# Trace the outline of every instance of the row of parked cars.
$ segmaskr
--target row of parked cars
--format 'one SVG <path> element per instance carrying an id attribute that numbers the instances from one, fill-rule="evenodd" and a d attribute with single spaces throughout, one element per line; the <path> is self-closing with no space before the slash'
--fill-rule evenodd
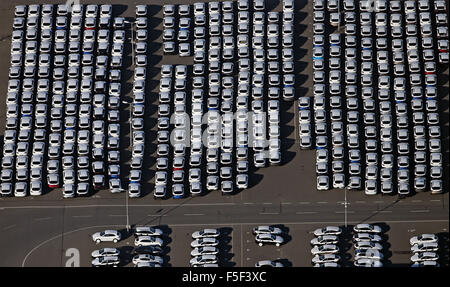
<path id="1" fill-rule="evenodd" d="M 218 255 L 220 251 L 217 246 L 220 244 L 220 236 L 221 234 L 219 229 L 208 228 L 193 232 L 192 237 L 193 241 L 191 243 L 192 250 L 190 254 L 192 258 L 190 261 L 190 267 L 219 267 L 218 263 L 219 261 Z"/>
<path id="2" fill-rule="evenodd" d="M 365 5 L 360 2 L 361 13 L 357 24 L 354 1 L 348 0 L 344 1 L 345 15 L 345 42 L 337 32 L 329 35 L 329 58 L 325 55 L 324 38 L 325 1 L 314 1 L 314 47 L 313 51 L 314 73 L 314 115 L 316 136 L 318 189 L 329 189 L 328 168 L 330 164 L 328 157 L 327 116 L 331 117 L 333 188 L 362 189 L 362 174 L 365 175 L 365 193 L 369 195 L 376 194 L 380 189 L 383 194 L 393 193 L 396 189 L 400 195 L 407 195 L 411 193 L 410 183 L 414 182 L 414 189 L 419 192 L 428 188 L 434 193 L 442 193 L 442 155 L 440 151 L 440 133 L 437 103 L 437 89 L 436 64 L 434 60 L 433 39 L 422 33 L 422 48 L 416 35 L 406 37 L 408 51 L 404 50 L 404 33 L 388 35 L 386 29 L 390 26 L 393 32 L 401 23 L 402 15 L 397 8 L 391 7 L 391 22 L 387 21 L 386 7 L 381 3 L 380 11 L 372 14 L 364 9 Z M 364 133 L 363 137 L 359 132 L 359 98 L 357 74 L 361 73 Z M 416 167 L 414 180 L 410 179 L 409 173 L 412 169 L 409 164 L 411 129 L 414 133 L 415 147 L 414 159 Z M 306 109 L 300 112 L 299 120 L 307 123 L 311 117 L 311 113 Z M 328 11 L 336 15 L 338 1 L 328 1 Z M 358 26 L 361 33 L 361 48 L 359 53 L 356 49 Z M 329 66 L 330 85 L 324 85 L 325 73 Z M 346 86 L 341 88 L 341 73 L 344 69 Z M 331 109 L 327 114 L 325 106 L 328 94 Z M 392 42 L 393 54 L 391 59 L 388 49 L 388 41 Z M 347 97 L 345 106 L 340 96 L 344 89 Z M 378 83 L 372 82 L 372 74 L 378 72 Z M 425 83 L 422 83 L 421 66 L 425 68 Z M 412 112 L 408 111 L 407 100 L 411 97 Z M 412 114 L 413 127 L 409 126 L 408 114 Z M 364 149 L 360 146 L 359 138 L 365 138 Z M 395 78 L 391 79 L 390 69 L 393 65 Z M 345 148 L 348 148 L 348 160 L 343 157 Z M 426 178 L 428 169 L 431 179 L 429 186 Z M 365 163 L 361 161 L 361 151 L 365 156 Z M 341 65 L 341 57 L 345 55 L 345 62 Z M 374 23 L 376 28 L 376 33 L 371 32 Z M 378 154 L 381 149 L 382 158 L 378 159 Z M 358 64 L 358 54 L 363 62 Z M 423 65 L 420 61 L 421 55 L 425 61 Z M 405 88 L 411 85 L 411 93 Z M 348 117 L 344 118 L 344 107 Z M 341 49 L 343 43 L 345 48 L 342 53 Z M 424 96 L 427 100 L 425 105 L 423 101 Z M 408 65 L 405 64 L 406 53 Z M 381 136 L 381 147 L 378 140 Z M 378 69 L 374 67 L 374 59 Z M 426 106 L 427 113 L 423 112 Z"/>
<path id="3" fill-rule="evenodd" d="M 131 253 L 133 255 L 132 262 L 136 267 L 160 267 L 164 264 L 163 254 L 164 254 L 162 237 L 164 234 L 163 230 L 159 228 L 147 226 L 138 226 L 133 229 L 133 233 L 135 237 L 135 247 Z M 92 259 L 92 266 L 98 267 L 103 266 L 112 266 L 117 267 L 121 261 L 120 249 L 107 247 L 95 250 L 91 253 Z M 104 242 L 109 242 L 118 243 L 122 238 L 121 232 L 117 230 L 105 230 L 103 231 L 94 233 L 91 237 L 93 241 L 97 244 Z"/>
<path id="4" fill-rule="evenodd" d="M 57 188 L 63 186 L 63 196 L 88 195 L 91 188 L 100 189 L 105 187 L 106 162 L 110 163 L 108 168 L 109 184 L 112 192 L 120 191 L 120 181 L 117 183 L 120 172 L 119 141 L 120 133 L 119 118 L 121 65 L 125 38 L 123 18 L 112 18 L 112 5 L 74 5 L 70 14 L 68 7 L 62 4 L 57 6 L 55 18 L 54 5 L 42 5 L 42 14 L 39 18 L 41 6 L 37 5 L 23 6 L 16 6 L 13 37 L 10 77 L 16 80 L 9 83 L 6 139 L 13 141 L 17 133 L 17 122 L 12 115 L 20 103 L 22 115 L 19 134 L 26 130 L 29 135 L 29 142 L 18 143 L 17 150 L 13 152 L 13 142 L 4 150 L 19 157 L 16 162 L 22 162 L 25 168 L 28 164 L 27 155 L 31 157 L 30 170 L 30 195 L 41 195 L 45 176 L 49 188 Z M 23 79 L 19 70 L 22 66 L 19 60 L 23 56 L 30 59 L 39 59 L 39 62 L 25 60 Z M 25 196 L 27 192 L 26 183 L 17 182 L 22 191 L 18 196 Z M 25 15 L 27 26 L 25 40 L 21 26 Z M 14 162 L 10 157 L 2 160 L 2 168 Z M 50 121 L 47 128 L 47 113 L 50 112 Z M 34 122 L 34 137 L 30 138 Z M 26 172 L 21 170 L 20 174 L 26 178 Z M 23 81 L 21 90 L 19 82 Z M 6 181 L 2 175 L 2 183 Z M 111 33 L 112 26 L 115 33 Z"/>
<path id="5" fill-rule="evenodd" d="M 383 231 L 380 226 L 363 223 L 362 224 L 358 224 L 353 227 L 354 236 L 353 237 L 353 244 L 355 251 L 354 262 L 354 266 L 359 267 L 382 267 L 383 253 L 382 237 L 381 236 Z M 340 227 L 334 226 L 327 226 L 325 227 L 316 229 L 312 233 L 316 236 L 310 242 L 313 247 L 311 250 L 313 256 L 312 263 L 315 267 L 340 267 L 341 258 L 338 254 L 342 251 L 339 247 L 340 237 L 343 231 Z"/>
<path id="6" fill-rule="evenodd" d="M 312 247 L 311 252 L 314 257 L 312 259 L 312 263 L 314 267 L 340 267 L 339 261 L 340 263 L 341 259 L 338 254 L 340 251 L 338 244 L 340 239 L 339 238 L 342 232 L 342 228 L 335 226 L 326 226 L 326 227 L 315 229 L 313 233 L 315 237 L 310 242 Z"/>
<path id="7" fill-rule="evenodd" d="M 354 266 L 359 267 L 383 267 L 382 261 L 384 260 L 383 247 L 383 238 L 382 236 L 383 230 L 380 226 L 369 224 L 358 224 L 352 229 L 355 233 L 353 237 L 353 246 L 355 250 L 354 262 Z"/>
<path id="8" fill-rule="evenodd" d="M 131 161 L 131 168 L 129 176 L 128 196 L 132 198 L 137 198 L 141 196 L 141 190 L 143 167 L 145 152 L 145 112 L 146 102 L 147 58 L 147 37 L 139 37 L 140 34 L 147 33 L 148 23 L 148 9 L 146 5 L 136 5 L 136 18 L 134 22 L 135 29 L 132 30 L 133 36 L 133 46 L 135 58 L 133 62 L 135 66 L 134 68 L 133 97 L 132 102 L 128 103 L 130 111 L 130 120 Z"/>
<path id="9" fill-rule="evenodd" d="M 411 252 L 414 254 L 411 258 L 412 263 L 412 267 L 438 267 L 441 265 L 438 263 L 439 257 L 438 253 L 440 248 L 439 243 L 439 239 L 437 235 L 433 234 L 422 234 L 410 238 Z"/>

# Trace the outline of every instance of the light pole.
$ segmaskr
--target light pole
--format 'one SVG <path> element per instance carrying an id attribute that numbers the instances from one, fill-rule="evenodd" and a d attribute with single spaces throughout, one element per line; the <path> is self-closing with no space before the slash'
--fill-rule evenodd
<path id="1" fill-rule="evenodd" d="M 347 229 L 347 208 L 350 203 L 347 200 L 347 190 L 345 187 L 344 192 L 344 202 L 342 203 L 344 206 L 344 217 L 345 215 L 344 220 L 345 226 Z"/>

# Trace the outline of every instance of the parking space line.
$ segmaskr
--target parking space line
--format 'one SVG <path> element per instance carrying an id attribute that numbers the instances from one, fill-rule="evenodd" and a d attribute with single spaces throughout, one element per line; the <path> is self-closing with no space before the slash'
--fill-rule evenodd
<path id="1" fill-rule="evenodd" d="M 243 250 L 243 236 L 242 223 L 240 226 L 240 233 L 241 249 L 241 266 L 239 267 L 243 267 L 243 255 L 244 257 Z"/>
<path id="2" fill-rule="evenodd" d="M 165 217 L 169 215 L 164 214 L 149 214 L 146 216 L 153 217 Z"/>
<path id="3" fill-rule="evenodd" d="M 265 215 L 278 215 L 281 213 L 273 212 L 261 212 L 258 214 Z"/>
<path id="4" fill-rule="evenodd" d="M 50 219 L 53 217 L 43 217 L 41 218 L 36 218 L 33 220 L 37 221 L 41 221 Z"/>
<path id="5" fill-rule="evenodd" d="M 184 214 L 184 216 L 202 216 L 206 214 L 198 213 L 186 213 L 188 214 Z"/>
<path id="6" fill-rule="evenodd" d="M 430 200 L 430 202 L 441 202 L 441 200 L 437 199 L 432 199 L 434 200 Z"/>
<path id="7" fill-rule="evenodd" d="M 17 225 L 15 224 L 11 225 L 10 225 L 3 228 L 2 230 L 8 230 L 13 228 Z"/>
<path id="8" fill-rule="evenodd" d="M 379 210 L 381 211 L 376 210 L 371 212 L 374 213 L 392 213 L 392 211 L 390 210 Z"/>
<path id="9" fill-rule="evenodd" d="M 280 204 L 285 205 L 289 205 L 293 203 L 291 202 L 283 202 Z"/>
<path id="10" fill-rule="evenodd" d="M 245 205 L 252 205 L 255 203 L 247 202 L 242 203 Z"/>
<path id="11" fill-rule="evenodd" d="M 408 212 L 417 213 L 427 213 L 431 210 L 411 210 Z"/>
<path id="12" fill-rule="evenodd" d="M 273 203 L 269 202 L 265 202 L 265 203 L 262 204 L 264 205 L 271 205 Z"/>
<path id="13" fill-rule="evenodd" d="M 297 202 L 300 204 L 310 204 L 310 202 Z"/>
<path id="14" fill-rule="evenodd" d="M 322 204 L 326 204 L 329 202 L 323 201 L 319 201 L 321 202 L 317 202 L 315 203 Z"/>
<path id="15" fill-rule="evenodd" d="M 344 211 L 335 211 L 336 214 L 343 214 L 346 212 Z M 353 211 L 347 211 L 348 214 L 352 214 L 356 212 Z"/>
<path id="16" fill-rule="evenodd" d="M 93 216 L 91 215 L 76 215 L 72 216 L 72 218 L 89 218 Z"/>

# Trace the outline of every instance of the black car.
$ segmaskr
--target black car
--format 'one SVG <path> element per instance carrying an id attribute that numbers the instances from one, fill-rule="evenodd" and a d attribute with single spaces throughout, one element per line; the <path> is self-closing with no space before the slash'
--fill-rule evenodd
<path id="1" fill-rule="evenodd" d="M 134 248 L 132 253 L 134 254 L 132 255 L 146 254 L 159 255 L 163 253 L 163 249 L 161 247 L 157 246 L 140 246 Z"/>

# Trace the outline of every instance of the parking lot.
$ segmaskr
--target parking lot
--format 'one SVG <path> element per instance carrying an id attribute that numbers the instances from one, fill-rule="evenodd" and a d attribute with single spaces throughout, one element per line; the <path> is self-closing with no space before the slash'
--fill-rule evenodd
<path id="1" fill-rule="evenodd" d="M 311 266 L 312 258 L 310 240 L 314 238 L 313 231 L 324 226 L 315 224 L 281 224 L 276 226 L 280 227 L 288 234 L 283 236 L 287 242 L 279 247 L 272 245 L 258 246 L 254 241 L 252 229 L 256 225 L 248 224 L 222 225 L 195 225 L 191 224 L 181 225 L 174 224 L 158 226 L 165 231 L 164 239 L 165 245 L 163 249 L 164 266 L 182 267 L 189 265 L 192 237 L 192 232 L 205 228 L 217 228 L 221 231 L 218 260 L 219 266 L 230 267 L 252 267 L 260 260 L 273 260 L 281 263 L 285 266 L 299 266 L 306 267 Z M 48 254 L 51 249 L 62 248 L 63 252 L 74 247 L 80 250 L 80 266 L 90 266 L 92 259 L 90 255 L 93 251 L 101 248 L 110 247 L 118 248 L 122 254 L 120 266 L 133 267 L 131 261 L 132 257 L 131 253 L 134 246 L 134 235 L 126 236 L 124 240 L 117 243 L 105 243 L 95 244 L 89 236 L 95 232 L 103 230 L 101 227 L 84 229 L 80 231 L 65 235 L 63 243 L 60 238 L 50 241 L 34 251 L 26 260 L 25 266 L 64 266 L 70 258 L 69 254 L 64 254 L 52 252 Z M 442 249 L 437 253 L 442 257 L 439 261 L 442 266 L 448 266 L 448 226 L 444 224 L 436 224 L 430 229 L 427 223 L 412 224 L 396 223 L 387 224 L 374 221 L 387 230 L 384 234 L 384 252 L 385 256 L 384 265 L 392 267 L 404 267 L 410 265 L 411 252 L 409 242 L 410 237 L 424 233 L 437 233 Z M 344 266 L 352 266 L 355 253 L 348 235 L 353 235 L 344 231 L 343 239 L 338 244 L 343 250 L 340 255 L 344 260 L 340 264 Z M 48 257 L 45 263 L 41 261 L 44 256 Z M 122 228 L 121 233 L 125 234 L 126 230 Z M 350 223 L 349 230 L 354 226 Z"/>
<path id="2" fill-rule="evenodd" d="M 321 226 L 304 224 L 288 225 L 291 241 L 279 248 L 272 246 L 257 247 L 249 230 L 253 227 L 242 222 L 241 218 L 262 218 L 257 221 L 278 222 L 277 218 L 282 217 L 287 222 L 320 220 L 322 214 L 328 218 L 339 216 L 339 221 L 343 216 L 344 191 L 340 189 L 324 191 L 317 191 L 316 176 L 316 152 L 300 149 L 298 102 L 280 101 L 280 132 L 282 165 L 248 170 L 248 189 L 238 190 L 231 196 L 223 196 L 220 191 L 207 192 L 204 185 L 204 196 L 180 200 L 171 198 L 162 200 L 154 200 L 155 179 L 157 152 L 158 112 L 160 71 L 161 65 L 193 65 L 193 57 L 180 57 L 176 55 L 163 55 L 163 6 L 156 3 L 149 6 L 148 26 L 154 32 L 149 34 L 147 76 L 145 121 L 145 155 L 148 159 L 143 162 L 140 198 L 129 198 L 132 225 L 138 223 L 144 214 L 152 214 L 159 209 L 171 209 L 186 202 L 200 205 L 185 208 L 179 215 L 180 226 L 168 224 L 172 231 L 169 235 L 168 252 L 165 256 L 168 266 L 187 266 L 189 259 L 188 245 L 192 231 L 202 228 L 201 221 L 195 214 L 209 215 L 215 204 L 240 204 L 240 209 L 227 214 L 228 205 L 218 205 L 211 219 L 221 223 L 215 227 L 229 228 L 229 232 L 224 266 L 252 266 L 259 260 L 281 258 L 289 266 L 312 266 L 309 242 L 313 237 L 308 233 Z M 112 222 L 124 226 L 125 194 L 112 194 L 109 189 L 92 190 L 89 197 L 63 199 L 62 189 L 56 188 L 51 190 L 44 189 L 42 196 L 19 198 L 0 198 L 2 206 L 116 205 L 118 210 L 111 211 L 103 209 L 92 212 L 74 213 L 80 222 L 74 222 L 72 227 L 81 226 L 103 225 L 120 213 L 120 217 Z M 295 32 L 300 34 L 294 53 L 296 96 L 313 96 L 313 12 L 312 1 L 296 1 Z M 413 220 L 428 219 L 448 219 L 448 215 L 443 215 L 442 210 L 448 210 L 448 193 L 432 196 L 427 192 L 421 192 L 401 201 L 409 208 L 392 207 L 391 213 L 383 213 L 385 217 L 403 220 L 415 215 Z M 432 230 L 426 228 L 428 223 L 393 223 L 389 233 L 389 242 L 395 249 L 390 248 L 392 265 L 409 263 L 408 245 L 403 245 L 409 238 L 400 239 L 402 233 L 416 228 L 417 232 L 446 232 L 449 223 L 432 222 Z M 88 235 L 98 230 L 94 228 L 84 231 L 76 232 L 45 244 L 31 253 L 26 262 L 31 265 L 43 266 L 42 258 L 49 250 L 49 246 L 62 248 L 79 247 L 83 254 L 88 254 L 98 247 L 88 240 Z M 128 187 L 132 151 L 130 145 L 130 125 L 128 120 L 132 111 L 131 105 L 125 104 L 120 109 L 120 171 L 123 188 Z M 437 88 L 440 95 L 446 95 L 439 104 L 441 128 L 444 179 L 448 168 L 448 69 L 437 68 L 438 83 Z M 134 68 L 132 58 L 131 32 L 127 26 L 122 66 L 121 97 L 125 102 L 133 102 Z M 367 213 L 378 210 L 377 205 L 387 205 L 397 199 L 397 195 L 367 197 L 363 191 L 347 192 L 347 200 L 353 204 L 350 208 L 349 221 L 354 216 L 365 217 L 363 207 L 352 209 L 358 204 L 367 204 Z M 7 29 L 1 34 L 0 52 L 5 55 L 10 54 L 10 42 L 8 37 L 12 31 L 14 7 L 16 1 L 0 4 L 5 6 L 1 21 Z M 36 221 L 52 234 L 56 236 L 66 229 L 64 225 L 46 226 L 46 217 L 59 218 L 60 214 L 41 215 L 37 212 L 26 221 L 29 226 Z M 136 11 L 134 4 L 121 5 L 122 2 L 113 1 L 113 17 L 120 16 L 134 21 Z M 51 236 L 37 236 L 32 244 L 23 239 L 16 243 L 24 248 L 23 255 Z M 50 265 L 64 265 L 64 254 L 49 253 L 46 262 Z M 1 65 L 0 78 L 6 84 L 8 77 L 9 57 L 0 58 Z M 7 214 L 8 210 L 2 210 L 2 226 L 9 227 L 16 224 L 13 216 Z M 281 13 L 281 2 L 266 1 L 267 8 Z M 140 208 L 132 205 L 154 204 L 151 211 L 142 212 Z M 0 113 L 0 134 L 4 135 L 5 113 Z M 88 266 L 91 260 L 82 254 L 82 266 Z M 0 105 L 6 107 L 6 97 L 0 97 Z M 3 95 L 7 95 L 7 86 L 3 85 L 0 90 Z M 295 205 L 296 210 L 283 214 L 291 205 Z M 11 259 L 19 265 L 21 260 L 12 255 Z M 82 4 L 102 4 L 94 1 L 87 1 Z M 189 192 L 190 186 L 186 181 L 185 192 Z M 299 254 L 298 245 L 304 247 Z M 13 226 L 10 230 L 12 236 L 15 230 Z M 132 242 L 128 239 L 120 245 Z M 444 181 L 444 190 L 449 181 Z M 190 222 L 195 225 L 182 225 Z M 169 3 L 179 4 L 176 0 Z M 206 169 L 201 172 L 206 175 Z"/>

